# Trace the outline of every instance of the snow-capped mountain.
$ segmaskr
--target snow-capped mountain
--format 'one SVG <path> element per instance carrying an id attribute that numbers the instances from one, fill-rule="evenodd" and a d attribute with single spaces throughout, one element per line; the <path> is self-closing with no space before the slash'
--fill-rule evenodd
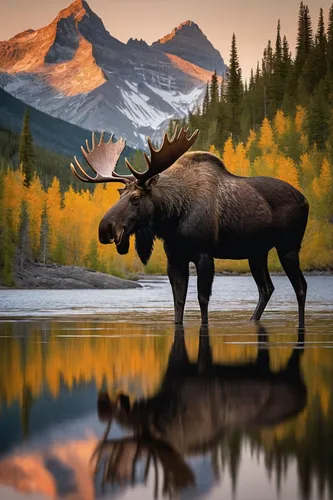
<path id="1" fill-rule="evenodd" d="M 51 24 L 38 30 L 27 30 L 0 44 L 0 85 L 9 93 L 34 107 L 51 115 L 91 130 L 104 130 L 127 138 L 128 144 L 134 147 L 145 147 L 147 135 L 159 137 L 171 117 L 184 117 L 201 97 L 206 83 L 214 69 L 222 76 L 225 66 L 222 58 L 196 24 L 190 21 L 183 23 L 170 34 L 149 46 L 145 41 L 130 39 L 126 45 L 110 35 L 99 18 L 84 0 L 75 0 L 69 7 L 61 11 Z"/>

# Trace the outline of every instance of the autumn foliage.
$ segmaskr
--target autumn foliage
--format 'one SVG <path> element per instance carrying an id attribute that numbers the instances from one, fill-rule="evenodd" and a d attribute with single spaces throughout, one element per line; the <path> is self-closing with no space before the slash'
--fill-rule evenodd
<path id="1" fill-rule="evenodd" d="M 59 180 L 55 177 L 48 190 L 44 190 L 39 179 L 36 175 L 29 188 L 25 187 L 23 172 L 8 170 L 2 177 L 0 225 L 5 230 L 10 222 L 13 241 L 19 241 L 20 209 L 22 202 L 26 202 L 29 216 L 29 236 L 32 258 L 38 259 L 40 252 L 42 214 L 45 206 L 48 221 L 48 261 L 62 264 L 82 266 L 121 276 L 134 274 L 144 270 L 136 254 L 132 240 L 129 253 L 125 256 L 119 256 L 114 245 L 101 245 L 98 240 L 97 230 L 99 222 L 104 214 L 119 198 L 118 189 L 120 185 L 113 183 L 96 186 L 93 192 L 86 189 L 76 191 L 71 187 L 62 195 Z M 315 147 L 309 148 L 304 127 L 304 110 L 299 106 L 294 122 L 279 110 L 271 123 L 266 117 L 258 133 L 251 131 L 246 144 L 240 143 L 235 147 L 230 137 L 225 143 L 223 151 L 218 151 L 213 144 L 210 148 L 211 152 L 221 157 L 230 171 L 239 176 L 259 175 L 272 176 L 288 182 L 304 193 L 310 202 L 310 219 L 303 246 L 301 258 L 303 269 L 324 269 L 331 268 L 333 264 L 333 230 L 330 221 L 333 211 L 333 173 L 328 154 L 318 153 Z M 162 243 L 157 241 L 153 255 L 146 269 L 148 273 L 165 273 L 166 265 Z M 217 270 L 244 271 L 248 270 L 246 261 L 216 261 Z M 295 159 L 292 148 L 288 143 L 288 138 L 292 128 L 297 140 L 296 146 L 300 151 L 300 160 Z M 273 251 L 270 262 L 271 269 L 278 269 L 279 263 Z"/>

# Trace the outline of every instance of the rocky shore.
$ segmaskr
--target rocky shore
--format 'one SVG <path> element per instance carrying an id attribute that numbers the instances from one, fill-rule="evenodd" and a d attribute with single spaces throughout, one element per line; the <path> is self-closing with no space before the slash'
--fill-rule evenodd
<path id="1" fill-rule="evenodd" d="M 23 269 L 16 269 L 15 276 L 15 288 L 45 289 L 118 289 L 141 288 L 140 284 L 134 281 L 127 280 L 103 273 L 75 266 L 66 266 L 55 264 L 46 265 L 32 262 L 25 262 Z"/>

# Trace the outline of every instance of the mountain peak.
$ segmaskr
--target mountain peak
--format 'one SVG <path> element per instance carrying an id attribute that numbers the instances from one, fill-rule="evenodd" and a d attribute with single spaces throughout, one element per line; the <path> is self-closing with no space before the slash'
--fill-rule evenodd
<path id="1" fill-rule="evenodd" d="M 177 56 L 204 69 L 212 72 L 216 70 L 218 75 L 222 76 L 224 73 L 224 62 L 219 52 L 216 50 L 197 24 L 190 20 L 183 22 L 175 28 L 169 33 L 152 44 L 153 48 L 163 51 L 165 53 Z"/>
<path id="2" fill-rule="evenodd" d="M 172 40 L 176 37 L 182 34 L 181 32 L 189 31 L 193 31 L 197 30 L 198 32 L 204 36 L 202 32 L 197 24 L 190 20 L 188 20 L 183 22 L 173 29 L 170 33 L 159 39 L 153 44 L 163 44 Z"/>
<path id="3" fill-rule="evenodd" d="M 88 4 L 85 0 L 74 0 L 69 6 L 64 9 L 60 11 L 56 19 L 57 20 L 69 17 L 69 16 L 73 16 L 74 17 L 76 21 L 81 21 L 84 16 L 87 12 L 91 12 L 91 10 Z"/>
<path id="4" fill-rule="evenodd" d="M 200 29 L 198 25 L 194 22 L 190 20 L 188 20 L 183 22 L 175 29 L 178 30 L 186 26 L 187 26 Z"/>

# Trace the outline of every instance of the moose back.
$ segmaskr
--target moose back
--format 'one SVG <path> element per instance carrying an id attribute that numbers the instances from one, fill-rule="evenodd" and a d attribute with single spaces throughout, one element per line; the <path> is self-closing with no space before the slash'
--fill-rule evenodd
<path id="1" fill-rule="evenodd" d="M 102 244 L 115 243 L 119 254 L 127 254 L 130 236 L 135 235 L 136 251 L 143 264 L 147 264 L 152 252 L 155 238 L 163 239 L 167 260 L 167 270 L 173 292 L 176 324 L 182 324 L 188 284 L 190 261 L 196 265 L 198 280 L 198 298 L 200 306 L 202 324 L 208 323 L 208 304 L 211 293 L 214 274 L 214 258 L 233 259 L 247 259 L 259 292 L 258 304 L 251 319 L 259 320 L 274 290 L 267 266 L 268 253 L 272 248 L 276 248 L 281 264 L 293 287 L 298 301 L 299 327 L 304 328 L 304 314 L 307 285 L 300 268 L 299 253 L 307 222 L 309 207 L 307 200 L 299 191 L 286 182 L 268 177 L 243 177 L 234 175 L 228 171 L 221 159 L 211 153 L 198 151 L 188 152 L 198 136 L 198 129 L 188 138 L 188 131 L 177 128 L 171 140 L 165 133 L 162 145 L 159 150 L 154 149 L 149 138 L 150 158 L 144 153 L 148 169 L 144 172 L 137 172 L 126 159 L 131 175 L 119 175 L 114 171 L 125 144 L 123 139 L 105 142 L 102 133 L 99 143 L 95 144 L 94 133 L 91 148 L 86 140 L 87 150 L 81 148 L 83 155 L 96 176 L 92 177 L 84 170 L 76 157 L 70 169 L 83 182 L 116 182 L 124 184 L 119 201 L 106 212 L 99 225 L 99 239 Z"/>

